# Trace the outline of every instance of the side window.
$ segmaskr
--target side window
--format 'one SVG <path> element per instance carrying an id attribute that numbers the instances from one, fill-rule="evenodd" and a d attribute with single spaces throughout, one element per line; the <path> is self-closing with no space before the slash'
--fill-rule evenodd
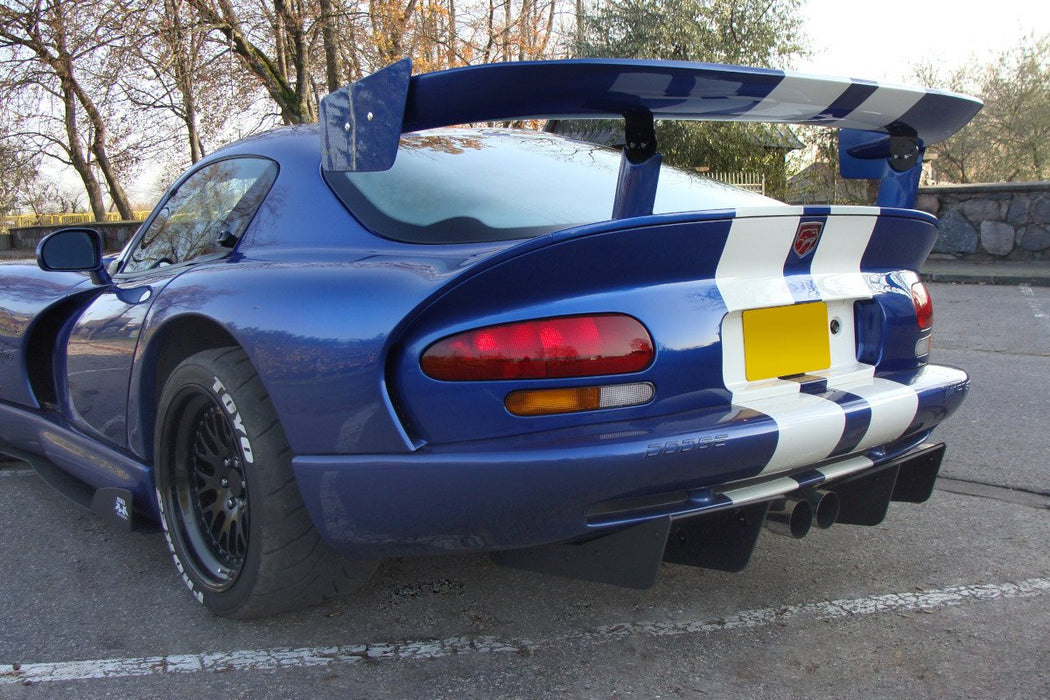
<path id="1" fill-rule="evenodd" d="M 193 174 L 171 195 L 130 252 L 122 272 L 137 272 L 162 266 L 184 263 L 198 258 L 225 254 L 242 234 L 277 176 L 277 166 L 273 161 L 259 158 L 231 158 L 205 166 Z"/>

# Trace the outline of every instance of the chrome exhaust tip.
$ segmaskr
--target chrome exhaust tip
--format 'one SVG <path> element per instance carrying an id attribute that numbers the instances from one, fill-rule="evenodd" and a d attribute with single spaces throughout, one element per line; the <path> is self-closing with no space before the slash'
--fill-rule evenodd
<path id="1" fill-rule="evenodd" d="M 798 539 L 803 538 L 809 531 L 814 519 L 814 509 L 808 500 L 801 500 L 793 498 L 787 498 L 772 502 L 765 521 L 767 528 L 773 533 Z"/>
<path id="2" fill-rule="evenodd" d="M 840 499 L 836 493 L 819 489 L 811 491 L 806 494 L 806 499 L 813 508 L 813 523 L 820 529 L 827 529 L 834 525 L 838 518 L 840 507 Z"/>

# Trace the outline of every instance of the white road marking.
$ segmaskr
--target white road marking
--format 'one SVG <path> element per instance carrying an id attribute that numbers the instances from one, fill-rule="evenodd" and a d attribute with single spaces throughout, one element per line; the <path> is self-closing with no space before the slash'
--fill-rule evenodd
<path id="1" fill-rule="evenodd" d="M 0 477 L 21 477 L 33 475 L 36 475 L 36 471 L 32 469 L 20 469 L 0 469 Z"/>
<path id="2" fill-rule="evenodd" d="M 1045 320 L 1050 320 L 1050 313 L 1044 310 L 1039 300 L 1036 299 L 1034 292 L 1029 284 L 1020 284 L 1019 288 L 1021 292 L 1026 298 L 1035 318 Z"/>
<path id="3" fill-rule="evenodd" d="M 43 663 L 14 664 L 0 669 L 0 685 L 41 683 L 188 673 L 242 671 L 265 671 L 354 663 L 364 660 L 428 660 L 469 653 L 533 652 L 568 642 L 576 646 L 600 644 L 635 636 L 663 637 L 713 633 L 729 630 L 765 627 L 795 619 L 801 623 L 883 613 L 928 610 L 961 605 L 971 602 L 1043 596 L 1050 594 L 1050 578 L 1035 578 L 1015 583 L 978 584 L 957 586 L 921 592 L 897 593 L 748 610 L 718 619 L 669 622 L 646 621 L 607 625 L 591 631 L 554 636 L 537 640 L 500 638 L 488 636 L 305 648 L 282 648 L 194 654 Z"/>

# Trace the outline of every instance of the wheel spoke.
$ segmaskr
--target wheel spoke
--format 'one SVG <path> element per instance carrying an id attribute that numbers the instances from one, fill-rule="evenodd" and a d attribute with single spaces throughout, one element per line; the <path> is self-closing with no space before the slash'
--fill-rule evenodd
<path id="1" fill-rule="evenodd" d="M 187 539 L 203 569 L 218 587 L 230 586 L 239 573 L 248 550 L 249 532 L 248 523 L 249 507 L 247 487 L 236 436 L 224 410 L 211 395 L 202 392 L 184 402 L 187 413 L 183 458 L 186 465 L 185 476 L 178 487 L 186 495 L 178 500 L 190 507 L 178 513 L 188 531 Z"/>

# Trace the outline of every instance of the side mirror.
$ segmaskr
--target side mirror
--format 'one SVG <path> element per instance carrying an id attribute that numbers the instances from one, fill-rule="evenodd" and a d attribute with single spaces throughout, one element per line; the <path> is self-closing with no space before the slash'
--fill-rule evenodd
<path id="1" fill-rule="evenodd" d="M 37 248 L 37 261 L 40 268 L 46 271 L 79 271 L 91 273 L 92 279 L 99 284 L 109 284 L 111 280 L 102 263 L 102 242 L 100 234 L 93 229 L 81 228 L 68 228 L 51 233 L 40 241 Z"/>

